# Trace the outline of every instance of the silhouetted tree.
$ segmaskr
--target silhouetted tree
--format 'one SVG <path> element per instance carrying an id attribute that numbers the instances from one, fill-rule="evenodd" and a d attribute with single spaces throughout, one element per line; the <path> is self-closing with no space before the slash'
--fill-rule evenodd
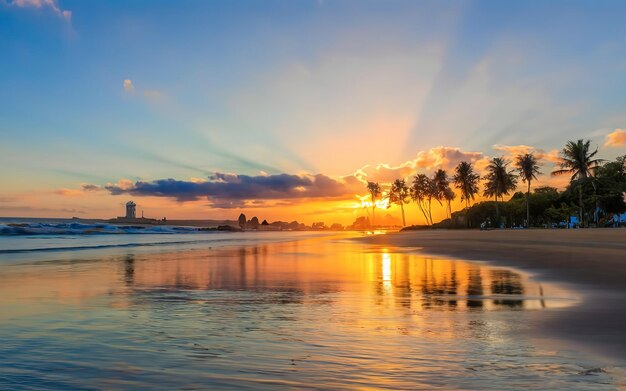
<path id="1" fill-rule="evenodd" d="M 375 209 L 376 205 L 375 203 L 377 199 L 381 194 L 381 189 L 378 183 L 376 182 L 368 182 L 367 184 L 367 188 L 369 192 L 371 197 L 372 207 L 372 225 L 375 225 Z"/>
<path id="2" fill-rule="evenodd" d="M 408 202 L 409 194 L 409 190 L 404 179 L 396 179 L 392 184 L 389 193 L 389 202 L 397 204 L 401 207 L 403 226 L 407 226 L 406 225 L 405 215 L 403 205 Z"/>
<path id="3" fill-rule="evenodd" d="M 538 160 L 533 153 L 527 153 L 525 154 L 521 154 L 517 156 L 515 164 L 521 178 L 523 182 L 527 182 L 526 203 L 526 226 L 530 228 L 530 208 L 529 204 L 530 200 L 530 195 L 531 181 L 537 179 L 536 175 L 542 174 L 539 169 Z"/>
<path id="4" fill-rule="evenodd" d="M 432 182 L 430 178 L 424 174 L 418 174 L 413 178 L 413 183 L 410 189 L 411 198 L 415 201 L 425 218 L 427 225 L 432 225 L 432 221 L 430 218 L 430 214 L 428 208 L 429 202 L 428 204 L 427 200 L 432 199 Z"/>
<path id="5" fill-rule="evenodd" d="M 595 171 L 602 161 L 602 159 L 592 159 L 598 153 L 597 148 L 591 152 L 591 141 L 579 139 L 575 142 L 569 140 L 560 153 L 559 169 L 552 172 L 553 176 L 569 174 L 571 177 L 570 181 L 572 185 L 576 183 L 578 187 L 579 195 L 579 206 L 580 224 L 584 227 L 584 219 L 583 188 L 583 184 L 588 178 L 592 177 Z"/>
<path id="6" fill-rule="evenodd" d="M 443 197 L 447 204 L 448 217 L 451 218 L 452 216 L 452 211 L 451 206 L 452 200 L 453 202 L 456 197 L 456 195 L 452 189 L 448 186 L 444 191 Z"/>
<path id="7" fill-rule="evenodd" d="M 501 222 L 498 202 L 498 198 L 500 198 L 516 188 L 516 177 L 514 173 L 507 170 L 508 162 L 502 157 L 497 157 L 492 159 L 487 168 L 488 173 L 485 177 L 485 188 L 482 194 L 486 197 L 494 196 L 495 200 L 497 225 L 499 227 Z"/>
<path id="8" fill-rule="evenodd" d="M 446 170 L 438 169 L 435 173 L 433 179 L 434 184 L 435 188 L 435 197 L 442 205 L 442 201 L 446 201 L 447 209 L 446 216 L 451 216 L 451 201 L 455 199 L 455 195 L 450 186 L 450 179 L 448 176 Z"/>
<path id="9" fill-rule="evenodd" d="M 470 201 L 474 199 L 479 190 L 479 184 L 480 176 L 475 173 L 471 163 L 463 161 L 464 162 L 459 163 L 455 169 L 455 174 L 452 178 L 456 188 L 460 190 L 461 196 L 461 201 L 465 201 L 466 207 L 470 207 Z"/>

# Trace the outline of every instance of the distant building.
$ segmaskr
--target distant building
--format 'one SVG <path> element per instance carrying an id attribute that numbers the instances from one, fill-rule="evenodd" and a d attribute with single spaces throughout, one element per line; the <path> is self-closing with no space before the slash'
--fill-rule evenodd
<path id="1" fill-rule="evenodd" d="M 126 209 L 126 213 L 124 217 L 118 217 L 108 220 L 108 221 L 112 223 L 125 224 L 165 224 L 166 219 L 159 221 L 155 219 L 151 218 L 145 218 L 142 209 L 141 217 L 138 218 L 136 212 L 136 204 L 132 201 L 128 201 L 125 205 Z"/>
<path id="2" fill-rule="evenodd" d="M 126 203 L 126 214 L 125 218 L 128 219 L 135 219 L 136 217 L 136 204 L 132 201 L 130 201 Z"/>

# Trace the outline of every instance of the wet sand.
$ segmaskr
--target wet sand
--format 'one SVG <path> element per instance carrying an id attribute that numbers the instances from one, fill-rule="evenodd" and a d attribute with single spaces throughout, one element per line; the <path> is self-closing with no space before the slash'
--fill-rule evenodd
<path id="1" fill-rule="evenodd" d="M 503 230 L 499 231 L 447 230 L 402 232 L 356 239 L 374 244 L 404 247 L 419 247 L 419 251 L 424 253 L 492 263 L 498 265 L 516 268 L 535 275 L 541 280 L 560 283 L 582 294 L 582 302 L 579 306 L 540 313 L 529 329 L 539 338 L 562 337 L 571 345 L 608 356 L 622 366 L 626 361 L 626 229 L 587 229 L 583 230 Z"/>
<path id="2" fill-rule="evenodd" d="M 194 242 L 172 246 L 103 247 L 99 249 L 20 253 L 10 262 L 0 263 L 0 385 L 0 389 L 217 389 L 367 389 L 482 390 L 522 389 L 613 390 L 625 381 L 620 369 L 604 366 L 602 360 L 571 349 L 555 350 L 521 334 L 537 315 L 577 304 L 570 300 L 571 292 L 516 271 L 451 258 L 427 256 L 410 250 L 352 242 L 353 232 L 324 237 L 298 233 L 282 233 L 283 241 L 252 241 L 259 233 L 232 233 L 236 245 L 219 246 L 221 234 L 215 234 L 215 242 L 198 245 Z M 607 371 L 586 375 L 601 365 Z M 77 238 L 55 239 L 75 242 Z"/>

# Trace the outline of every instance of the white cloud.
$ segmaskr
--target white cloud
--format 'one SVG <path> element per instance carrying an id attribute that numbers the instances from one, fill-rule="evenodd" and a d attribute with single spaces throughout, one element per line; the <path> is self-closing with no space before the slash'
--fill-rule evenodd
<path id="1" fill-rule="evenodd" d="M 61 9 L 59 5 L 57 0 L 13 0 L 9 5 L 22 8 L 50 9 L 57 15 L 69 23 L 71 20 L 72 15 L 72 11 L 66 10 Z"/>
<path id="2" fill-rule="evenodd" d="M 131 79 L 125 79 L 123 82 L 123 87 L 126 92 L 133 95 L 137 92 L 138 96 L 151 103 L 161 103 L 167 100 L 168 97 L 166 93 L 162 91 L 154 89 L 146 90 L 136 87 L 134 83 Z"/>

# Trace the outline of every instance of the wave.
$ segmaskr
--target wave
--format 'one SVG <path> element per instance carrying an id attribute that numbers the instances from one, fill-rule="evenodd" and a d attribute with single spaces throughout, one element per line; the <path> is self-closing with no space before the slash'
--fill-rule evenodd
<path id="1" fill-rule="evenodd" d="M 168 234 L 197 233 L 199 228 L 191 227 L 161 226 L 125 226 L 102 223 L 98 224 L 73 223 L 56 223 L 34 222 L 27 222 L 25 223 L 0 223 L 0 236 L 46 235 L 86 235 L 109 234 Z"/>
<path id="2" fill-rule="evenodd" d="M 79 246 L 40 247 L 34 248 L 10 249 L 0 249 L 0 254 L 10 254 L 36 252 L 59 252 L 66 251 L 89 250 L 96 250 L 110 248 L 139 247 L 169 246 L 172 245 L 187 245 L 213 243 L 216 245 L 236 241 L 239 239 L 226 239 L 222 238 L 216 241 L 207 239 L 177 241 L 141 242 L 119 243 L 95 244 L 90 244 Z"/>

